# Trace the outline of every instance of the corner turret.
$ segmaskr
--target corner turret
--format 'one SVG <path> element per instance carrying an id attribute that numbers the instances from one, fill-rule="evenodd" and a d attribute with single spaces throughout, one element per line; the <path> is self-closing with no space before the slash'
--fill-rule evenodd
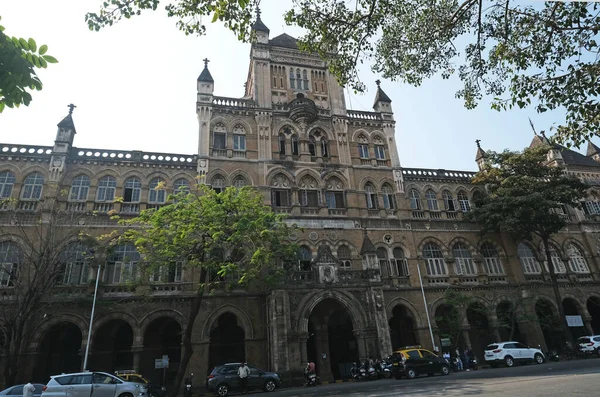
<path id="1" fill-rule="evenodd" d="M 477 147 L 476 157 L 475 160 L 477 164 L 480 171 L 484 169 L 483 168 L 485 161 L 485 152 L 481 147 L 480 143 L 480 139 L 475 140 Z"/>
<path id="2" fill-rule="evenodd" d="M 57 125 L 58 128 L 50 162 L 49 173 L 49 182 L 58 182 L 62 177 L 66 162 L 74 142 L 74 137 L 76 131 L 72 117 L 75 106 L 76 105 L 70 104 L 68 105 L 69 111 L 68 115 L 61 120 Z"/>
<path id="3" fill-rule="evenodd" d="M 393 114 L 391 103 L 392 102 L 388 95 L 382 90 L 380 86 L 381 82 L 380 80 L 376 80 L 377 90 L 373 108 L 377 112 L 390 114 Z"/>
<path id="4" fill-rule="evenodd" d="M 260 9 L 257 5 L 256 14 L 256 20 L 252 26 L 251 25 L 252 30 L 255 35 L 256 42 L 262 44 L 269 44 L 269 35 L 270 31 L 268 27 L 263 23 L 260 17 Z"/>
<path id="5" fill-rule="evenodd" d="M 586 152 L 586 156 L 600 163 L 600 148 L 590 141 L 588 141 L 587 151 Z"/>

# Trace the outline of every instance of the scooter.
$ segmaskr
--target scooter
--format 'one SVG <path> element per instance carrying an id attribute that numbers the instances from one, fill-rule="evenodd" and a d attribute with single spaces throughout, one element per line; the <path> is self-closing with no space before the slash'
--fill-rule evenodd
<path id="1" fill-rule="evenodd" d="M 312 386 L 312 387 L 316 386 L 317 382 L 317 377 L 316 373 L 312 372 L 310 373 L 309 373 L 307 377 L 306 386 Z"/>

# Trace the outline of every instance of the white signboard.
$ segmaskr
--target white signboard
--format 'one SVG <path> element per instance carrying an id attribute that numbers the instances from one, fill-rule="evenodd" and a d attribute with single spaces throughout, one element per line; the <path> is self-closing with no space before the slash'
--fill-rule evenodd
<path id="1" fill-rule="evenodd" d="M 155 369 L 159 369 L 168 368 L 169 366 L 169 357 L 166 355 L 165 355 L 161 357 L 163 358 L 155 359 Z"/>
<path id="2" fill-rule="evenodd" d="M 577 315 L 573 316 L 565 316 L 567 323 L 569 327 L 582 327 L 584 326 L 582 318 L 580 315 Z"/>

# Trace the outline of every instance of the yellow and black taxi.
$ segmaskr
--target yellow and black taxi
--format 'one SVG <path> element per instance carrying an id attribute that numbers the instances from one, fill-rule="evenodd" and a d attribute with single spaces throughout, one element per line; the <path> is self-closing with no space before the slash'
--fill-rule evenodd
<path id="1" fill-rule="evenodd" d="M 140 374 L 133 370 L 123 370 L 119 371 L 115 371 L 115 375 L 124 380 L 130 382 L 138 383 L 147 385 L 148 391 L 148 397 L 167 397 L 167 391 L 165 386 L 158 385 L 150 382 L 144 377 Z"/>
<path id="2" fill-rule="evenodd" d="M 421 348 L 421 346 L 407 346 L 397 350 L 392 353 L 392 374 L 397 379 L 404 377 L 411 379 L 424 374 L 432 377 L 434 374 L 449 375 L 449 363 L 443 358 L 426 349 Z"/>

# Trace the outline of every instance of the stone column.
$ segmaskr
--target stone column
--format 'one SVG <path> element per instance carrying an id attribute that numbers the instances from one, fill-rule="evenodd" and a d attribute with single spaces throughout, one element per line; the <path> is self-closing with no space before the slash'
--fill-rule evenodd
<path id="1" fill-rule="evenodd" d="M 494 340 L 499 341 L 501 340 L 497 315 L 494 313 L 488 315 L 488 321 L 490 329 L 491 332 L 494 338 Z"/>
<path id="2" fill-rule="evenodd" d="M 131 350 L 133 354 L 133 369 L 137 372 L 139 372 L 140 368 L 141 355 L 143 350 L 143 345 L 133 345 L 131 349 Z"/>
<path id="3" fill-rule="evenodd" d="M 586 332 L 587 335 L 594 335 L 593 329 L 591 325 L 592 317 L 588 314 L 582 314 L 582 318 Z"/>

